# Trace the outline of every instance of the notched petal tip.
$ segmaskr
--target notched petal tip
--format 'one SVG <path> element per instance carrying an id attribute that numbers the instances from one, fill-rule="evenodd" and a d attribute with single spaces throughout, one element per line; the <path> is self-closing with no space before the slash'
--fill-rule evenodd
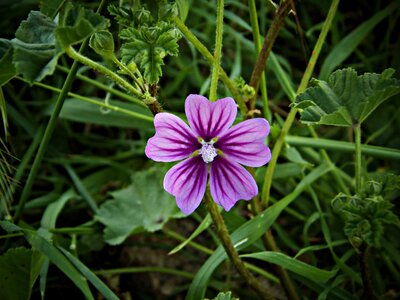
<path id="1" fill-rule="evenodd" d="M 240 200 L 251 200 L 258 192 L 258 188 L 254 179 L 246 169 L 237 163 L 225 158 L 220 157 L 211 165 L 210 176 L 210 188 L 211 194 L 215 202 L 227 211 L 228 211 Z"/>

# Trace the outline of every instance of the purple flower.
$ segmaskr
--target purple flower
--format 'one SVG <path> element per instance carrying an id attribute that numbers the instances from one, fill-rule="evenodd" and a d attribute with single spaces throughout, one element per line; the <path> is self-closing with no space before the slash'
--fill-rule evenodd
<path id="1" fill-rule="evenodd" d="M 271 157 L 271 152 L 263 142 L 269 131 L 269 124 L 265 119 L 259 118 L 244 121 L 231 127 L 237 115 L 237 108 L 233 98 L 225 98 L 212 102 L 199 95 L 188 95 L 185 104 L 185 110 L 190 127 L 178 117 L 169 113 L 160 113 L 156 115 L 154 121 L 156 132 L 155 136 L 149 139 L 145 150 L 146 156 L 156 161 L 165 162 L 184 160 L 173 167 L 168 171 L 164 179 L 164 187 L 166 191 L 176 197 L 177 204 L 183 213 L 190 214 L 199 206 L 206 190 L 208 176 L 210 172 L 210 189 L 213 200 L 228 212 L 239 199 L 250 200 L 259 192 L 255 181 L 251 175 L 241 164 L 252 167 L 258 167 L 267 163 Z"/>

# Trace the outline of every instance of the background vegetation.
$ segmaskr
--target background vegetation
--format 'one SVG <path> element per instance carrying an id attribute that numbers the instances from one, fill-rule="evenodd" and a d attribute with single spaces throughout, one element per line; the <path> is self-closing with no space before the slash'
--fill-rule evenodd
<path id="1" fill-rule="evenodd" d="M 71 1 L 2 0 L 0 4 L 0 105 L 2 116 L 0 171 L 1 220 L 0 299 L 94 299 L 190 299 L 215 298 L 220 291 L 232 291 L 217 299 L 257 299 L 256 295 L 227 259 L 205 205 L 187 218 L 179 212 L 172 197 L 162 189 L 163 176 L 172 164 L 153 163 L 143 154 L 147 139 L 154 134 L 153 115 L 162 108 L 183 118 L 184 99 L 191 93 L 208 95 L 215 42 L 217 1 L 204 1 Z M 269 119 L 272 127 L 268 142 L 278 162 L 254 170 L 261 195 L 253 201 L 260 204 L 261 211 L 241 200 L 230 213 L 222 213 L 233 242 L 249 269 L 276 299 L 398 299 L 400 294 L 400 242 L 398 238 L 400 142 L 399 82 L 390 78 L 388 68 L 393 69 L 392 78 L 400 78 L 399 3 L 395 1 L 288 1 L 289 5 L 279 24 L 274 3 L 269 1 L 248 1 L 225 1 L 221 65 L 227 76 L 220 75 L 217 97 L 234 96 L 240 107 L 239 120 L 261 115 Z M 334 73 L 338 81 L 352 78 L 353 86 L 341 86 L 340 103 L 332 108 L 323 106 L 331 100 L 325 93 L 323 82 L 314 80 L 308 85 L 309 75 L 333 85 L 331 73 L 341 68 L 353 68 L 360 75 L 367 72 L 380 74 L 356 78 L 350 69 Z M 250 86 L 257 59 L 268 30 L 278 35 L 270 44 L 272 48 L 256 99 Z M 134 87 L 124 87 L 97 65 L 104 66 Z M 87 45 L 91 36 L 91 43 L 80 52 L 98 65 L 83 60 L 78 52 L 80 45 Z M 338 121 L 337 110 L 343 115 L 349 113 L 349 122 Z M 326 33 L 320 48 L 316 47 L 321 31 Z M 362 145 L 357 154 L 354 144 L 358 136 Z M 362 106 L 367 97 L 371 107 Z M 354 113 L 361 106 L 365 113 Z"/>

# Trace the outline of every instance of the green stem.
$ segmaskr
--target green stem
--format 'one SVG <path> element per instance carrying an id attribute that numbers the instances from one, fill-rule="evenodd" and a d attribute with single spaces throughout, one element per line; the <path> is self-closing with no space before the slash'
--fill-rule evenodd
<path id="1" fill-rule="evenodd" d="M 43 138 L 40 144 L 38 151 L 34 160 L 29 174 L 21 195 L 14 218 L 14 222 L 18 223 L 20 219 L 25 206 L 27 200 L 31 191 L 34 181 L 39 169 L 40 165 L 57 122 L 59 114 L 66 98 L 67 94 L 70 89 L 76 73 L 78 69 L 78 62 L 75 60 L 65 81 L 61 91 L 57 99 L 54 109 L 52 113 L 44 134 Z M 79 51 L 83 51 L 87 46 L 87 40 L 85 40 L 81 46 Z M 100 7 L 104 4 L 105 0 L 102 0 Z"/>
<path id="2" fill-rule="evenodd" d="M 100 82 L 97 80 L 92 79 L 88 77 L 78 73 L 75 78 L 77 78 L 96 87 L 116 96 L 120 97 L 120 98 L 134 103 L 147 108 L 147 106 L 140 100 L 136 98 L 134 98 L 130 95 L 120 91 Z M 57 69 L 61 70 L 63 72 L 68 73 L 70 69 L 61 66 L 57 66 Z"/>
<path id="3" fill-rule="evenodd" d="M 308 64 L 304 74 L 303 75 L 301 82 L 297 91 L 297 95 L 305 90 L 312 75 L 314 68 L 322 47 L 325 41 L 327 34 L 328 33 L 333 19 L 336 13 L 338 5 L 341 0 L 333 0 L 323 27 L 320 34 L 312 53 Z"/>
<path id="4" fill-rule="evenodd" d="M 120 112 L 130 116 L 136 119 L 140 119 L 151 123 L 154 121 L 154 118 L 150 116 L 145 115 L 132 111 L 116 106 L 111 105 L 100 101 L 94 100 L 90 98 L 77 94 L 70 92 L 68 92 L 68 96 L 96 105 L 102 107 L 118 112 Z M 33 85 L 37 86 L 56 92 L 61 93 L 61 89 L 56 88 L 52 86 L 48 85 L 38 82 L 34 82 Z M 15 77 L 18 79 L 25 81 L 25 80 L 19 77 Z"/>
<path id="5" fill-rule="evenodd" d="M 212 67 L 212 72 L 210 89 L 209 100 L 212 101 L 217 101 L 217 91 L 219 72 L 222 47 L 223 29 L 224 4 L 224 0 L 218 0 L 217 8 L 216 31 L 215 46 L 214 57 Z"/>
<path id="6" fill-rule="evenodd" d="M 275 170 L 276 164 L 284 142 L 286 136 L 290 129 L 295 118 L 297 112 L 297 108 L 292 108 L 289 113 L 276 143 L 272 151 L 272 156 L 271 160 L 268 165 L 264 180 L 262 191 L 262 195 L 261 199 L 264 206 L 268 205 L 269 198 L 272 181 L 272 176 Z M 304 79 L 302 79 L 299 87 L 297 93 L 303 92 L 307 85 L 311 74 L 317 60 L 320 54 L 321 46 L 324 42 L 327 34 L 331 26 L 332 20 L 336 12 L 337 6 L 339 0 L 333 0 L 332 4 L 316 44 L 304 74 L 303 75 Z"/>
<path id="7" fill-rule="evenodd" d="M 252 28 L 255 47 L 258 56 L 261 51 L 261 43 L 259 27 L 257 14 L 257 10 L 255 0 L 249 0 L 248 3 L 249 4 L 250 20 Z M 260 86 L 263 105 L 264 109 L 263 110 L 265 118 L 269 121 L 271 121 L 271 114 L 269 108 L 268 98 L 267 87 L 265 72 L 265 67 L 261 75 L 261 79 Z"/>
<path id="8" fill-rule="evenodd" d="M 213 254 L 214 251 L 195 242 L 191 241 L 190 240 L 189 245 L 195 249 L 200 251 L 209 255 Z M 170 230 L 165 227 L 162 229 L 163 233 L 164 233 L 170 237 L 171 237 L 179 241 L 184 241 L 187 239 L 174 231 Z"/>
<path id="9" fill-rule="evenodd" d="M 360 195 L 362 184 L 362 172 L 361 151 L 361 125 L 357 123 L 354 127 L 355 139 L 355 159 L 356 157 L 355 164 L 355 169 L 356 189 L 356 193 Z"/>
<path id="10" fill-rule="evenodd" d="M 324 149 L 341 152 L 354 153 L 355 149 L 355 144 L 350 142 L 332 140 L 328 139 L 318 138 L 305 137 L 293 136 L 286 136 L 285 141 L 289 144 L 293 146 L 299 146 L 316 148 L 320 149 Z M 368 145 L 362 144 L 360 148 L 362 153 L 363 154 L 375 157 L 400 160 L 400 151 L 399 149 Z"/>
<path id="11" fill-rule="evenodd" d="M 245 280 L 250 287 L 263 299 L 275 299 L 261 284 L 250 272 L 246 267 L 240 257 L 233 245 L 228 230 L 215 202 L 211 198 L 207 190 L 205 198 L 207 205 L 208 210 L 211 216 L 220 240 L 228 256 L 238 271 Z"/>
<path id="12" fill-rule="evenodd" d="M 97 71 L 102 73 L 108 77 L 116 83 L 134 95 L 139 96 L 139 97 L 143 94 L 117 74 L 106 67 L 86 57 L 80 53 L 78 53 L 72 46 L 68 46 L 65 50 L 66 53 L 72 58 L 77 61 L 81 62 L 81 63 L 86 65 Z"/>
<path id="13" fill-rule="evenodd" d="M 254 265 L 245 262 L 245 266 L 249 269 L 271 281 L 278 284 L 280 283 L 278 278 L 273 275 Z M 211 249 L 203 246 L 193 241 L 189 241 L 188 244 L 190 246 L 197 250 L 209 255 L 213 254 L 214 251 Z M 179 241 L 185 241 L 186 239 L 185 237 L 175 232 L 164 227 L 162 230 L 165 234 Z"/>
<path id="14" fill-rule="evenodd" d="M 191 42 L 195 47 L 207 60 L 211 66 L 214 62 L 213 56 L 207 49 L 189 29 L 178 17 L 173 17 L 173 20 L 178 29 L 179 29 L 189 42 Z M 224 84 L 225 84 L 232 94 L 238 105 L 241 112 L 244 117 L 247 113 L 247 108 L 245 103 L 242 97 L 237 89 L 235 85 L 220 65 L 219 74 L 220 78 Z"/>
<path id="15" fill-rule="evenodd" d="M 117 59 L 115 55 L 113 55 L 112 60 L 119 68 L 125 72 L 133 79 L 135 83 L 140 89 L 142 93 L 145 93 L 146 91 L 145 87 L 143 85 L 143 81 L 140 81 L 132 71 L 126 66 Z"/>
<path id="16" fill-rule="evenodd" d="M 98 270 L 93 272 L 97 275 L 111 275 L 120 274 L 139 273 L 150 272 L 163 273 L 185 277 L 190 279 L 194 279 L 194 274 L 187 272 L 179 270 L 167 268 L 157 267 L 132 267 L 130 268 L 120 268 L 104 270 Z"/>

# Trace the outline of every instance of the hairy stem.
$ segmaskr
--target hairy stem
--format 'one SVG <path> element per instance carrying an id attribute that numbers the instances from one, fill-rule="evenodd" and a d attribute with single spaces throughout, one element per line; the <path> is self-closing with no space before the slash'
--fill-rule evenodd
<path id="1" fill-rule="evenodd" d="M 258 294 L 261 299 L 274 299 L 274 298 L 249 271 L 244 264 L 235 248 L 232 243 L 228 230 L 215 202 L 211 198 L 208 191 L 206 193 L 205 199 L 207 204 L 208 210 L 211 216 L 217 232 L 219 238 L 228 256 L 238 271 L 250 287 Z"/>
<path id="2" fill-rule="evenodd" d="M 142 94 L 142 93 L 117 74 L 106 67 L 75 51 L 75 49 L 71 46 L 70 46 L 65 49 L 65 51 L 68 55 L 69 56 L 75 60 L 80 62 L 105 75 L 115 82 L 115 83 L 124 88 L 128 91 L 134 95 L 139 96 L 143 95 Z"/>
<path id="3" fill-rule="evenodd" d="M 364 243 L 357 249 L 361 252 L 359 254 L 361 273 L 363 284 L 363 293 L 360 299 L 371 300 L 375 299 L 372 287 L 372 284 L 370 276 L 368 260 L 369 253 L 369 249 L 367 245 Z"/>
<path id="4" fill-rule="evenodd" d="M 218 0 L 217 10 L 216 29 L 215 47 L 214 56 L 212 67 L 211 83 L 210 88 L 209 101 L 213 101 L 217 100 L 217 90 L 219 74 L 221 55 L 222 48 L 223 28 L 224 4 L 224 0 Z"/>
<path id="5" fill-rule="evenodd" d="M 357 123 L 354 127 L 355 139 L 355 169 L 356 189 L 356 193 L 360 195 L 362 184 L 362 170 L 361 149 L 361 125 Z"/>
<path id="6" fill-rule="evenodd" d="M 195 47 L 207 60 L 211 65 L 215 62 L 212 54 L 208 50 L 198 39 L 181 20 L 177 17 L 173 17 L 174 22 L 178 29 L 179 29 L 189 42 L 191 42 Z M 225 84 L 232 94 L 238 105 L 241 112 L 244 117 L 247 113 L 247 108 L 245 103 L 236 86 L 228 76 L 220 65 L 219 71 L 219 75 L 221 80 Z"/>
<path id="7" fill-rule="evenodd" d="M 264 40 L 263 46 L 255 64 L 250 81 L 250 86 L 254 87 L 256 94 L 259 87 L 262 74 L 265 69 L 267 61 L 273 45 L 278 35 L 280 30 L 283 25 L 285 17 L 286 17 L 290 10 L 292 5 L 292 0 L 287 0 L 282 2 L 282 4 L 278 8 L 274 18 L 270 27 Z M 250 108 L 253 109 L 255 104 L 256 95 L 250 101 Z"/>

